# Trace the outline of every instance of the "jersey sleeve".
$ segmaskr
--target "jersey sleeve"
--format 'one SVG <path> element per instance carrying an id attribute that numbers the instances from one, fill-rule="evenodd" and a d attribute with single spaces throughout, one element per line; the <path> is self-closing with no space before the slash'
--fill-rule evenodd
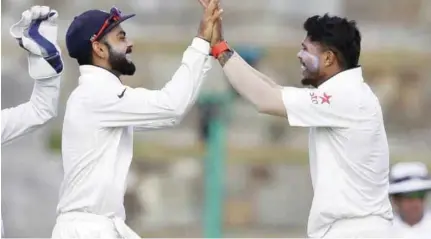
<path id="1" fill-rule="evenodd" d="M 36 80 L 34 86 L 32 94 L 29 101 L 14 107 L 3 109 L 1 112 L 1 143 L 4 144 L 41 127 L 57 115 L 57 109 L 60 91 L 60 82 L 61 76 L 56 76 L 51 78 L 42 80 Z"/>
<path id="2" fill-rule="evenodd" d="M 94 112 L 97 116 L 98 120 L 103 127 L 114 127 L 133 126 L 138 130 L 168 127 L 178 124 L 190 107 L 196 100 L 200 88 L 208 72 L 211 68 L 211 63 L 209 53 L 210 47 L 209 43 L 199 38 L 195 38 L 192 43 L 184 53 L 180 66 L 174 74 L 169 82 L 160 90 L 151 90 L 143 88 L 135 88 L 125 87 L 115 94 L 110 94 L 113 92 L 101 92 L 94 104 Z"/>
<path id="3" fill-rule="evenodd" d="M 283 102 L 285 106 L 289 123 L 291 126 L 308 127 L 351 127 L 359 118 L 357 112 L 357 108 L 353 100 L 344 93 L 331 90 L 326 91 L 318 89 L 314 89 L 290 87 L 286 87 L 282 89 L 282 94 Z"/>

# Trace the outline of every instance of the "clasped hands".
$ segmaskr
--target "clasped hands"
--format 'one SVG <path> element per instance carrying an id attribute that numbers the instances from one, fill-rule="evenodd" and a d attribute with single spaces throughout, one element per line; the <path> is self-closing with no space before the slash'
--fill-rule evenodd
<path id="1" fill-rule="evenodd" d="M 199 26 L 198 37 L 199 37 L 211 43 L 211 47 L 220 42 L 224 40 L 222 30 L 222 20 L 221 16 L 224 10 L 220 6 L 220 0 L 198 0 L 201 5 L 204 9 L 204 13 Z"/>

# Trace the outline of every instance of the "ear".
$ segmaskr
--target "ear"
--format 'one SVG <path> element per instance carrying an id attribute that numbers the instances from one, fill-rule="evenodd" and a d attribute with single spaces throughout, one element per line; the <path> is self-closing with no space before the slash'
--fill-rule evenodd
<path id="1" fill-rule="evenodd" d="M 99 58 L 103 59 L 107 59 L 109 56 L 108 50 L 106 46 L 97 41 L 96 41 L 92 43 L 92 47 L 93 51 Z"/>
<path id="2" fill-rule="evenodd" d="M 324 59 L 323 63 L 325 67 L 328 67 L 336 63 L 337 62 L 337 58 L 334 52 L 330 50 L 329 50 L 324 53 Z"/>

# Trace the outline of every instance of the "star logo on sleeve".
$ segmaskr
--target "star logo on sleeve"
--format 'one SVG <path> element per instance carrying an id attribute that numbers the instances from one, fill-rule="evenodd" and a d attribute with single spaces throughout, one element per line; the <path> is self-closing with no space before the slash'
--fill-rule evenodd
<path id="1" fill-rule="evenodd" d="M 325 93 L 324 92 L 323 96 L 319 96 L 321 99 L 321 104 L 328 103 L 326 104 L 330 104 L 330 99 L 332 96 Z"/>

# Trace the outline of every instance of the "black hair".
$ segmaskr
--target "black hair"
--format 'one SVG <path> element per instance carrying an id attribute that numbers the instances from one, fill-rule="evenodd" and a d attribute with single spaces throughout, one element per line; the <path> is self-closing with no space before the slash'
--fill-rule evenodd
<path id="1" fill-rule="evenodd" d="M 358 66 L 361 48 L 361 35 L 354 20 L 350 21 L 346 18 L 342 18 L 337 16 L 330 16 L 326 14 L 323 16 L 315 15 L 306 20 L 303 26 L 307 33 L 307 37 L 313 42 L 318 42 L 323 47 L 333 51 L 336 56 L 341 67 L 345 69 L 350 69 Z"/>

